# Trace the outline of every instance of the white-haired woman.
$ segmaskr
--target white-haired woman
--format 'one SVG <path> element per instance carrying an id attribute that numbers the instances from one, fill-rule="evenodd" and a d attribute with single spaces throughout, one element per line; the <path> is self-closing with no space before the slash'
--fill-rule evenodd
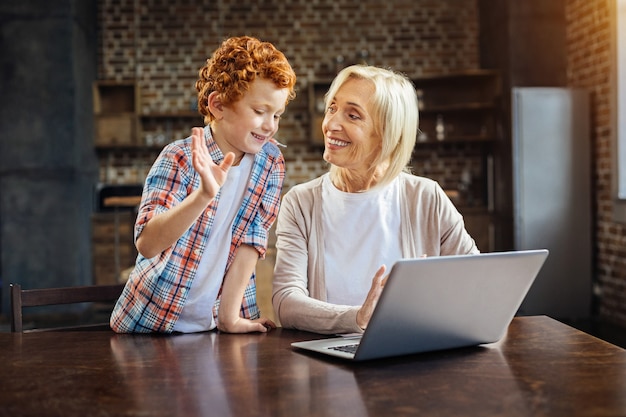
<path id="1" fill-rule="evenodd" d="M 343 333 L 362 332 L 368 323 L 384 284 L 385 271 L 398 259 L 430 256 L 479 253 L 474 241 L 466 231 L 462 217 L 436 181 L 410 174 L 408 168 L 418 131 L 418 108 L 415 88 L 407 77 L 394 71 L 372 66 L 355 65 L 345 68 L 336 76 L 325 97 L 326 111 L 322 126 L 325 144 L 324 158 L 330 165 L 329 172 L 311 181 L 295 186 L 284 196 L 277 222 L 277 253 L 273 286 L 273 305 L 282 326 L 321 333 Z"/>

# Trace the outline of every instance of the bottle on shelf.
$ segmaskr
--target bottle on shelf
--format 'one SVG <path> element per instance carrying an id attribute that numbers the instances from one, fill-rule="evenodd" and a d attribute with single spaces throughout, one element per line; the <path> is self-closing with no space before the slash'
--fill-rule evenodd
<path id="1" fill-rule="evenodd" d="M 443 116 L 444 115 L 438 114 L 436 120 L 436 125 L 435 129 L 436 135 L 436 139 L 439 141 L 443 141 L 445 138 L 445 127 L 443 117 Z"/>

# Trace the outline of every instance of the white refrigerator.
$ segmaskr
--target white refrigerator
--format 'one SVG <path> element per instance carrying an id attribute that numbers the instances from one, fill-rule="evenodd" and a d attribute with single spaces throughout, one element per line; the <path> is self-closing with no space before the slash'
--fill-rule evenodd
<path id="1" fill-rule="evenodd" d="M 514 241 L 516 250 L 543 248 L 550 250 L 548 258 L 519 311 L 519 315 L 547 315 L 559 319 L 577 319 L 589 317 L 592 297 L 592 236 L 590 130 L 589 95 L 586 90 L 548 87 L 521 87 L 512 89 L 513 182 L 514 216 Z"/>

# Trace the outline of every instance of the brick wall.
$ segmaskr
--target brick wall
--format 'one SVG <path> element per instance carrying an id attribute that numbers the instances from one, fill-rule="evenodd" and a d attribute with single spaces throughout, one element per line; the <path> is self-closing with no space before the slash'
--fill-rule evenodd
<path id="1" fill-rule="evenodd" d="M 626 232 L 625 225 L 613 221 L 612 174 L 612 143 L 614 134 L 611 122 L 611 102 L 614 91 L 611 85 L 611 63 L 613 59 L 611 49 L 611 25 L 610 2 L 615 0 L 568 0 L 566 10 L 568 55 L 568 84 L 573 87 L 585 87 L 591 92 L 593 177 L 595 224 L 594 234 L 596 239 L 595 253 L 596 271 L 596 282 L 595 291 L 598 296 L 597 310 L 600 316 L 616 323 L 626 326 Z"/>
<path id="2" fill-rule="evenodd" d="M 306 0 L 247 2 L 232 0 L 100 0 L 99 5 L 99 33 L 98 78 L 136 81 L 141 93 L 140 111 L 147 112 L 188 110 L 195 98 L 194 84 L 198 70 L 224 37 L 247 34 L 273 43 L 286 54 L 298 75 L 298 97 L 289 106 L 283 118 L 277 139 L 289 146 L 284 151 L 287 164 L 286 188 L 326 172 L 327 168 L 321 157 L 322 150 L 310 144 L 307 87 L 315 78 L 327 79 L 334 75 L 337 57 L 341 56 L 345 63 L 358 62 L 364 55 L 370 64 L 392 67 L 412 77 L 430 74 L 438 74 L 478 68 L 477 0 L 394 0 L 383 2 L 376 0 Z M 427 150 L 419 154 L 416 173 L 430 176 L 446 185 L 454 186 L 453 181 L 472 159 L 466 157 L 463 146 L 453 147 L 440 155 Z M 173 140 L 187 135 L 191 125 L 167 129 Z M 135 156 L 131 154 L 115 162 L 124 165 Z M 165 128 L 149 124 L 145 134 Z M 111 160 L 103 159 L 102 171 L 106 172 L 105 164 L 111 165 Z M 141 170 L 150 164 L 140 163 Z M 127 173 L 122 173 L 121 178 L 128 178 Z"/>

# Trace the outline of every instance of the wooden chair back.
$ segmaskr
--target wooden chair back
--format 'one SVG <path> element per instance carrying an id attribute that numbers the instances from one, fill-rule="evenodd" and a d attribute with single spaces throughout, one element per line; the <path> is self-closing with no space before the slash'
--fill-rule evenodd
<path id="1" fill-rule="evenodd" d="M 91 330 L 110 329 L 108 321 L 100 323 L 49 328 L 43 328 L 23 330 L 23 308 L 29 307 L 94 302 L 113 302 L 117 300 L 121 294 L 125 284 L 99 285 L 52 288 L 40 289 L 22 289 L 20 284 L 11 283 L 10 286 L 11 308 L 11 331 L 17 333 L 37 331 L 87 330 Z"/>

